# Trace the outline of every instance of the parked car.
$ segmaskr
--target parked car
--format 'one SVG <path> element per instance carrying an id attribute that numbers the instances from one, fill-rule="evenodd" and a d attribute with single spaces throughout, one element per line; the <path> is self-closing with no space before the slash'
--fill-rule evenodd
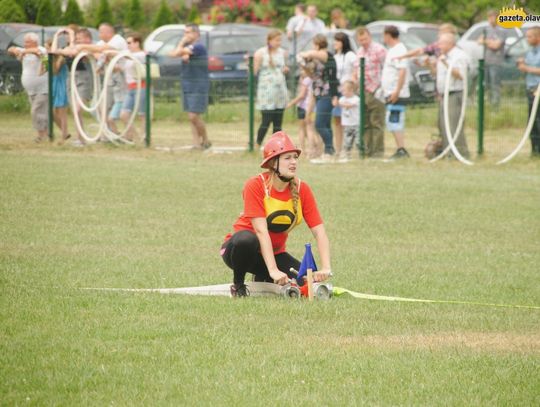
<path id="1" fill-rule="evenodd" d="M 253 54 L 256 50 L 266 44 L 266 39 L 269 29 L 261 27 L 255 28 L 239 24 L 226 24 L 217 26 L 210 31 L 202 33 L 201 40 L 206 45 L 209 56 L 209 75 L 211 86 L 210 96 L 212 101 L 224 95 L 230 97 L 247 96 L 246 88 L 248 73 L 247 55 Z M 162 45 L 154 55 L 156 62 L 159 67 L 159 79 L 155 81 L 155 88 L 157 93 L 178 91 L 171 83 L 179 82 L 182 66 L 182 59 L 168 56 L 170 52 L 175 49 L 183 34 L 171 37 Z"/>
<path id="2" fill-rule="evenodd" d="M 423 47 L 437 40 L 438 30 L 438 25 L 415 22 L 408 22 L 400 21 L 382 20 L 371 23 L 367 25 L 374 41 L 384 45 L 383 40 L 384 27 L 388 25 L 393 25 L 397 27 L 400 32 L 400 39 L 408 50 L 411 50 Z M 436 83 L 431 71 L 422 65 L 420 58 L 413 58 L 409 60 L 410 74 L 409 81 L 411 98 L 410 96 L 409 103 L 414 104 L 433 103 L 436 92 Z"/>
<path id="3" fill-rule="evenodd" d="M 0 27 L 0 38 L 5 38 L 7 32 L 14 34 L 7 42 L 4 49 L 3 43 L 0 52 L 0 94 L 12 94 L 22 90 L 20 79 L 22 68 L 20 61 L 11 55 L 7 54 L 7 49 L 12 46 L 24 47 L 24 37 L 27 33 L 32 32 L 38 34 L 40 41 L 40 45 L 43 45 L 45 41 L 52 38 L 61 26 L 53 26 L 43 27 L 38 25 L 26 24 L 2 24 Z M 98 31 L 93 28 L 89 28 L 94 42 L 99 41 Z M 59 41 L 60 46 L 68 45 Z M 10 26 L 6 30 L 4 26 Z"/>
<path id="4" fill-rule="evenodd" d="M 14 23 L 4 23 L 0 25 L 0 94 L 12 94 L 17 92 L 20 88 L 20 62 L 7 53 L 7 50 L 14 37 L 21 31 L 27 29 L 41 29 L 41 26 L 32 24 Z"/>

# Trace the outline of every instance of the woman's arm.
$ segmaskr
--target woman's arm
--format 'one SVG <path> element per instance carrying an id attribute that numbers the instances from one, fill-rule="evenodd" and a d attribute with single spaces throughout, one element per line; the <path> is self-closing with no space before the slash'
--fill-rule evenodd
<path id="1" fill-rule="evenodd" d="M 262 255 L 269 272 L 271 278 L 278 284 L 282 285 L 287 284 L 289 280 L 287 275 L 279 270 L 276 263 L 270 237 L 268 231 L 266 218 L 258 217 L 256 218 L 250 218 L 257 237 L 259 241 Z"/>
<path id="2" fill-rule="evenodd" d="M 328 237 L 325 230 L 324 224 L 320 224 L 310 229 L 316 240 L 320 258 L 321 259 L 322 267 L 319 271 L 314 273 L 314 281 L 318 282 L 325 280 L 331 276 L 330 255 L 330 246 Z"/>
<path id="3" fill-rule="evenodd" d="M 314 58 L 319 60 L 323 62 L 326 62 L 328 58 L 328 52 L 325 50 L 312 50 L 308 51 L 305 51 L 301 53 L 300 54 L 301 57 L 305 59 L 312 59 Z"/>

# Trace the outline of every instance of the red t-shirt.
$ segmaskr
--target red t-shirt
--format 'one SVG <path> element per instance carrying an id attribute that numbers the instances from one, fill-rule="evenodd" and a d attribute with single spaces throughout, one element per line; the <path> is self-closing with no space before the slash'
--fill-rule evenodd
<path id="1" fill-rule="evenodd" d="M 299 192 L 298 213 L 295 218 L 292 209 L 292 195 L 289 187 L 282 191 L 278 191 L 272 187 L 267 191 L 268 172 L 252 177 L 246 183 L 243 190 L 244 210 L 236 221 L 233 226 L 234 231 L 247 230 L 255 232 L 250 219 L 257 217 L 266 218 L 268 224 L 270 237 L 275 255 L 286 251 L 285 247 L 288 233 L 292 229 L 291 224 L 298 225 L 304 218 L 309 229 L 323 223 L 312 191 L 306 183 L 297 179 L 297 183 Z M 228 240 L 232 234 L 228 234 L 224 240 Z"/>

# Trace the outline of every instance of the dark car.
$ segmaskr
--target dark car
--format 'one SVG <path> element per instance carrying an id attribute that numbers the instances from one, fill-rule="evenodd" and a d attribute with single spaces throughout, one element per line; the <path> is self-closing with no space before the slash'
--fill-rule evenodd
<path id="1" fill-rule="evenodd" d="M 55 34 L 62 26 L 51 26 L 45 27 L 33 25 L 23 25 L 28 26 L 15 32 L 12 31 L 15 35 L 11 37 L 4 48 L 0 50 L 0 94 L 12 94 L 22 90 L 22 86 L 20 80 L 22 69 L 21 63 L 14 57 L 6 53 L 8 48 L 12 46 L 24 47 L 24 36 L 28 33 L 32 32 L 37 34 L 40 40 L 40 45 L 42 45 L 48 40 L 53 38 Z M 89 28 L 94 42 L 98 41 L 98 31 L 93 28 Z M 59 41 L 59 46 L 67 46 L 65 37 Z M 2 27 L 0 27 L 0 37 L 2 32 Z"/>
<path id="2" fill-rule="evenodd" d="M 247 96 L 248 62 L 246 56 L 251 55 L 259 48 L 265 45 L 268 29 L 263 27 L 256 27 L 233 24 L 226 24 L 215 28 L 208 32 L 201 33 L 201 40 L 206 46 L 209 56 L 208 60 L 209 76 L 211 86 L 210 95 L 212 101 L 223 96 L 234 97 Z M 160 78 L 155 81 L 155 89 L 157 94 L 178 92 L 173 84 L 179 82 L 182 66 L 182 59 L 168 56 L 170 52 L 175 49 L 183 34 L 168 38 L 153 56 L 159 67 L 159 74 Z"/>

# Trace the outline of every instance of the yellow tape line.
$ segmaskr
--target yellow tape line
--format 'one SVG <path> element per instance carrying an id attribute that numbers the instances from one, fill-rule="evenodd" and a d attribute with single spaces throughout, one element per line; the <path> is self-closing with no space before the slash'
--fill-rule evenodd
<path id="1" fill-rule="evenodd" d="M 520 305 L 501 304 L 464 301 L 440 300 L 418 299 L 411 298 L 376 295 L 355 292 L 341 287 L 334 287 L 333 293 L 336 297 L 344 294 L 348 294 L 356 298 L 371 300 L 391 301 L 408 302 L 434 303 L 445 304 L 463 304 L 470 305 L 491 306 L 496 307 L 517 308 L 540 309 L 540 306 Z"/>

